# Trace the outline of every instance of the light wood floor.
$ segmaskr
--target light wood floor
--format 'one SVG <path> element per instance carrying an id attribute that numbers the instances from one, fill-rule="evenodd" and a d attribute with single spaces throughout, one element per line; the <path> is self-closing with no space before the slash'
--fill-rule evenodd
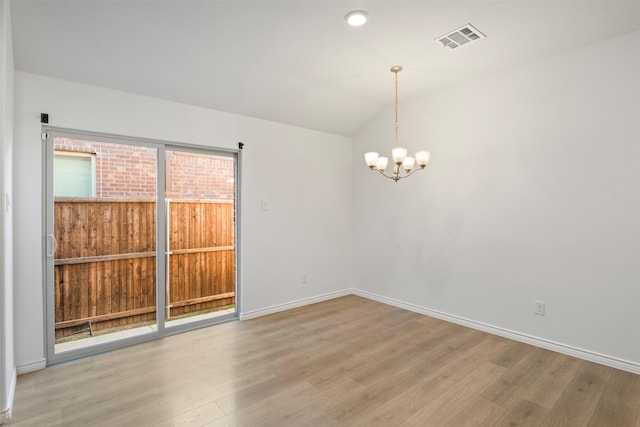
<path id="1" fill-rule="evenodd" d="M 494 336 L 354 296 L 350 296 L 248 321 L 228 323 L 56 366 L 18 378 L 12 425 L 55 426 L 345 426 L 494 426 L 640 426 L 640 376 Z"/>

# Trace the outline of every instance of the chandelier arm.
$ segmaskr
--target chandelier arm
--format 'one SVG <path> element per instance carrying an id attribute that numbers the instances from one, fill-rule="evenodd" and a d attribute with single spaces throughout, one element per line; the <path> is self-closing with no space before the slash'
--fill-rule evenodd
<path id="1" fill-rule="evenodd" d="M 410 176 L 416 172 L 425 169 L 421 167 L 419 168 L 414 169 L 407 174 L 403 175 L 404 176 L 399 176 L 397 180 L 395 181 L 406 178 Z"/>
<path id="2" fill-rule="evenodd" d="M 381 170 L 372 168 L 371 170 L 374 170 L 378 172 L 382 175 L 387 178 L 392 179 L 397 182 L 398 181 L 402 179 L 406 178 L 410 176 L 416 172 L 424 169 L 424 167 L 421 167 L 414 169 L 410 172 L 408 174 L 402 175 L 399 174 L 389 175 L 382 171 Z"/>
<path id="3" fill-rule="evenodd" d="M 397 181 L 395 176 L 393 175 L 389 175 L 385 173 L 385 172 L 378 169 L 371 169 L 378 172 L 382 175 L 387 178 L 393 179 Z"/>

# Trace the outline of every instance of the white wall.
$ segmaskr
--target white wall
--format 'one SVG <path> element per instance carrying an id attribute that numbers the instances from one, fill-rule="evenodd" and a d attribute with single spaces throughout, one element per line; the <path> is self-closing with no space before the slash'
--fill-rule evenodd
<path id="1" fill-rule="evenodd" d="M 557 343 L 566 351 L 578 350 L 582 355 L 603 356 L 605 362 L 640 372 L 640 107 L 640 36 L 637 32 L 490 76 L 405 103 L 400 98 L 400 140 L 410 151 L 431 150 L 431 165 L 407 180 L 395 184 L 364 167 L 364 151 L 391 152 L 393 111 L 387 108 L 369 121 L 353 139 L 355 287 L 386 300 L 435 312 L 501 333 L 512 331 L 519 338 Z M 533 314 L 534 299 L 546 302 L 546 317 Z"/>
<path id="2" fill-rule="evenodd" d="M 432 151 L 432 164 L 408 180 L 395 184 L 364 168 L 363 153 L 372 149 L 388 152 L 392 142 L 392 109 L 377 114 L 354 138 L 353 159 L 349 156 L 349 138 L 18 72 L 15 77 L 14 222 L 16 363 L 23 371 L 42 363 L 44 356 L 42 245 L 42 181 L 39 113 L 47 111 L 54 126 L 226 148 L 245 142 L 242 183 L 243 315 L 247 317 L 269 311 L 275 306 L 337 292 L 355 286 L 367 294 L 401 302 L 492 327 L 551 342 L 640 368 L 640 262 L 640 177 L 636 163 L 640 153 L 640 33 L 632 34 L 497 74 L 411 102 L 400 102 L 400 138 L 411 151 L 423 148 Z M 546 301 L 547 316 L 533 316 L 533 300 Z M 308 273 L 310 284 L 300 285 L 301 273 Z M 268 201 L 269 211 L 260 211 L 260 200 Z"/>
<path id="3" fill-rule="evenodd" d="M 6 420 L 10 417 L 16 378 L 16 371 L 14 358 L 13 327 L 13 228 L 11 207 L 6 208 L 6 198 L 12 199 L 12 157 L 13 135 L 13 55 L 9 1 L 0 0 L 0 85 L 1 89 L 0 100 L 0 423 Z"/>
<path id="4" fill-rule="evenodd" d="M 40 112 L 49 113 L 50 125 L 54 126 L 224 148 L 236 148 L 239 141 L 244 142 L 242 173 L 242 314 L 250 315 L 266 311 L 272 307 L 351 288 L 351 177 L 350 138 L 343 137 L 111 90 L 58 80 L 16 71 L 15 90 L 15 214 L 15 303 L 18 332 L 16 336 L 16 362 L 21 371 L 41 366 L 44 356 L 42 220 L 43 213 L 41 160 L 42 156 Z M 300 282 L 302 272 L 308 273 L 309 283 L 303 286 Z M 261 211 L 261 200 L 267 200 L 269 211 Z"/>

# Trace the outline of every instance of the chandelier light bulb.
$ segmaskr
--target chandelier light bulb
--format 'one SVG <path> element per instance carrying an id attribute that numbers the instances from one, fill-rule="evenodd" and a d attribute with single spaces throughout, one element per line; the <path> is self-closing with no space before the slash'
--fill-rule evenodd
<path id="1" fill-rule="evenodd" d="M 407 154 L 407 149 L 398 147 L 392 149 L 392 156 L 395 164 L 400 165 L 404 160 Z"/>
<path id="2" fill-rule="evenodd" d="M 428 163 L 430 159 L 430 153 L 427 151 L 419 151 L 421 152 L 417 152 L 415 156 L 417 164 L 422 168 L 424 168 Z"/>
<path id="3" fill-rule="evenodd" d="M 363 25 L 367 22 L 368 16 L 367 12 L 360 10 L 354 10 L 349 12 L 345 16 L 345 21 L 351 26 L 355 27 L 359 27 Z"/>
<path id="4" fill-rule="evenodd" d="M 415 158 L 413 157 L 408 156 L 403 160 L 402 164 L 405 171 L 407 173 L 411 172 L 415 164 Z"/>
<path id="5" fill-rule="evenodd" d="M 365 159 L 367 164 L 370 168 L 374 168 L 376 165 L 379 155 L 379 153 L 375 152 L 369 152 L 365 153 Z"/>
<path id="6" fill-rule="evenodd" d="M 388 158 L 384 157 L 380 157 L 377 159 L 376 166 L 377 170 L 382 171 L 384 171 L 386 168 L 388 164 Z"/>

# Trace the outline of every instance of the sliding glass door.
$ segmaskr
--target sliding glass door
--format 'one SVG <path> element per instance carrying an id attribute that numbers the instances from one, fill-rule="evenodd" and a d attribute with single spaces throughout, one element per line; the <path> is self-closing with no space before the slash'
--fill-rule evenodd
<path id="1" fill-rule="evenodd" d="M 186 147 L 171 147 L 157 142 L 126 139 L 67 131 L 47 130 L 46 237 L 47 352 L 49 362 L 68 359 L 138 342 L 236 317 L 236 194 L 237 154 Z"/>
<path id="2" fill-rule="evenodd" d="M 167 148 L 165 164 L 165 202 L 167 217 L 167 247 L 166 302 L 165 318 L 168 326 L 176 326 L 235 313 L 235 200 L 235 159 L 231 157 Z"/>

